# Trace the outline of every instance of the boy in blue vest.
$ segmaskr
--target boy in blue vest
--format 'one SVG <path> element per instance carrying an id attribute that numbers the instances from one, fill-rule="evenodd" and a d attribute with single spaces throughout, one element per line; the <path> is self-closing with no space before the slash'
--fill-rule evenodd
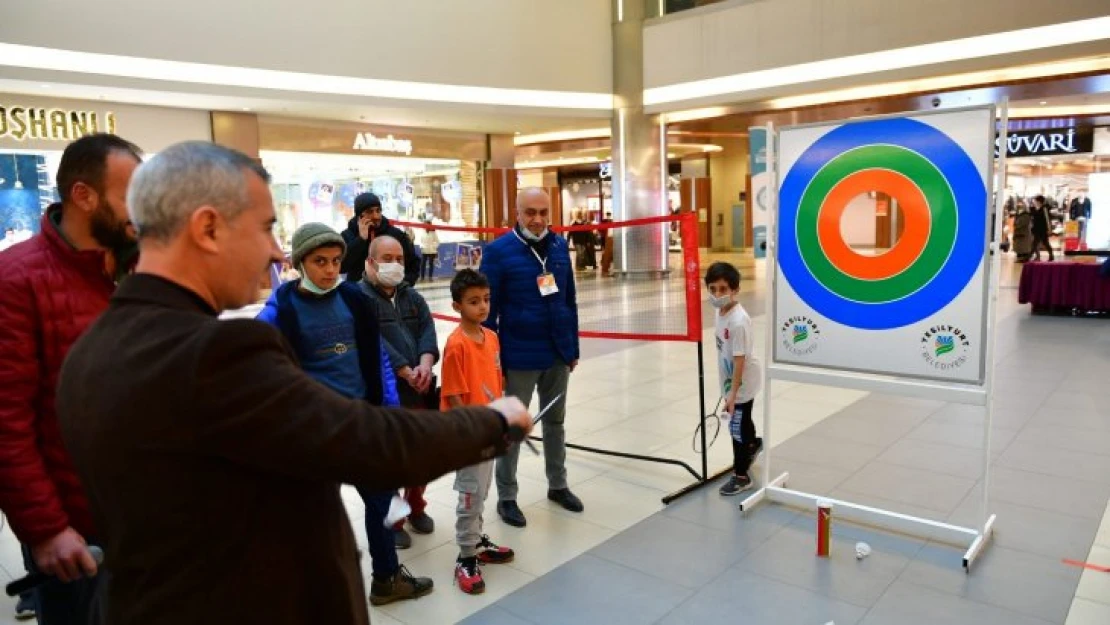
<path id="1" fill-rule="evenodd" d="M 730 417 L 729 427 L 732 440 L 734 463 L 734 475 L 719 489 L 720 495 L 731 496 L 752 488 L 752 481 L 748 473 L 750 466 L 762 448 L 762 439 L 757 437 L 752 415 L 754 400 L 761 384 L 760 363 L 754 352 L 754 340 L 751 319 L 743 307 L 736 299 L 739 293 L 741 274 L 732 264 L 716 261 L 708 268 L 705 279 L 711 305 L 719 312 L 715 317 L 715 338 L 718 356 L 718 367 L 724 405 L 723 409 Z"/>
<path id="2" fill-rule="evenodd" d="M 374 305 L 356 283 L 340 281 L 339 273 L 346 246 L 342 236 L 324 224 L 310 223 L 299 227 L 292 237 L 292 262 L 301 274 L 301 279 L 285 283 L 274 292 L 258 318 L 279 328 L 294 350 L 303 369 L 316 380 L 343 395 L 354 398 L 361 397 L 376 405 L 399 406 L 395 378 L 382 342 Z M 375 606 L 426 595 L 434 589 L 432 579 L 415 577 L 398 561 L 392 528 L 384 524 L 394 493 L 369 490 L 359 487 L 358 491 L 366 506 L 365 523 L 373 573 L 369 603 Z"/>

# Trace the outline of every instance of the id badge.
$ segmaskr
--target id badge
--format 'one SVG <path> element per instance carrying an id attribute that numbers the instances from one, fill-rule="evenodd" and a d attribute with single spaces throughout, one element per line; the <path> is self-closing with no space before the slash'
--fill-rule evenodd
<path id="1" fill-rule="evenodd" d="M 548 296 L 559 292 L 554 275 L 550 273 L 544 273 L 537 277 L 538 288 L 542 296 Z"/>

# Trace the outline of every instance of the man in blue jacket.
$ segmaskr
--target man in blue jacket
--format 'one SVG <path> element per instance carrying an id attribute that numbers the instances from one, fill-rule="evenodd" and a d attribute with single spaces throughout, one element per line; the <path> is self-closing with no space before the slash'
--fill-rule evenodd
<path id="1" fill-rule="evenodd" d="M 581 512 L 584 504 L 569 490 L 567 481 L 564 420 L 569 376 L 579 361 L 578 318 L 574 276 L 566 240 L 549 230 L 552 203 L 546 191 L 539 188 L 526 188 L 519 193 L 517 199 L 517 221 L 511 232 L 502 236 L 486 247 L 480 268 L 490 281 L 490 313 L 486 325 L 500 336 L 502 365 L 506 378 L 506 395 L 518 397 L 526 406 L 530 403 L 534 390 L 538 390 L 541 407 L 559 398 L 542 420 L 545 467 L 549 485 L 548 498 L 570 511 Z M 518 485 L 516 474 L 520 445 L 514 445 L 497 461 L 498 513 L 505 523 L 523 528 L 527 521 L 517 503 Z"/>
<path id="2" fill-rule="evenodd" d="M 305 373 L 333 390 L 350 398 L 363 398 L 374 405 L 400 406 L 393 370 L 381 338 L 375 305 L 356 283 L 339 281 L 340 269 L 346 246 L 342 236 L 324 224 L 308 223 L 297 229 L 292 238 L 292 263 L 302 275 L 301 279 L 288 282 L 275 290 L 258 318 L 277 327 L 293 348 Z M 415 577 L 398 561 L 392 528 L 384 525 L 394 493 L 358 487 L 358 491 L 366 506 L 365 525 L 373 573 L 370 604 L 379 605 L 422 596 L 432 591 L 432 579 Z"/>

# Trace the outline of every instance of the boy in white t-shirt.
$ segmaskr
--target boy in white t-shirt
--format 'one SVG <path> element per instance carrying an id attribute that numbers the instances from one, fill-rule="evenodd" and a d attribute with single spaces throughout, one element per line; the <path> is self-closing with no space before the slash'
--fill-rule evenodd
<path id="1" fill-rule="evenodd" d="M 719 489 L 721 495 L 735 495 L 752 488 L 752 481 L 747 471 L 762 448 L 762 439 L 757 437 L 752 415 L 753 402 L 761 384 L 761 365 L 755 353 L 751 318 L 737 300 L 741 277 L 740 272 L 730 263 L 715 262 L 708 269 L 705 280 L 712 306 L 718 310 L 715 320 L 715 335 L 718 357 L 718 367 L 724 403 L 723 409 L 730 415 L 729 428 L 732 440 L 734 460 L 734 472 L 729 481 Z"/>

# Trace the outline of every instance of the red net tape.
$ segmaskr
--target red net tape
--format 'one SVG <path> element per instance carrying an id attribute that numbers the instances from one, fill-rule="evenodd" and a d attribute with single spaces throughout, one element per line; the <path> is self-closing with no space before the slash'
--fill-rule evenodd
<path id="1" fill-rule="evenodd" d="M 572 250 L 579 316 L 580 338 L 695 342 L 702 337 L 701 302 L 701 272 L 698 251 L 698 227 L 695 213 L 686 213 L 676 216 L 655 217 L 602 224 L 575 225 L 552 228 L 555 232 L 567 237 Z M 391 223 L 414 230 L 418 245 L 425 229 L 453 234 L 442 236 L 434 266 L 436 281 L 418 284 L 436 319 L 457 323 L 459 317 L 452 311 L 448 283 L 455 272 L 464 267 L 480 267 L 481 250 L 487 243 L 480 235 L 509 233 L 509 229 L 434 225 L 396 221 Z"/>

